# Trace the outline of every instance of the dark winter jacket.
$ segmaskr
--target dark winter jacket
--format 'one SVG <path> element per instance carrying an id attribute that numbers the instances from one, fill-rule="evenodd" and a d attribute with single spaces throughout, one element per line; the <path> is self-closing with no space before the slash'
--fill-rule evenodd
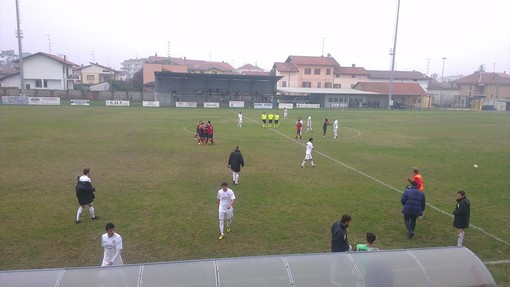
<path id="1" fill-rule="evenodd" d="M 341 222 L 342 221 L 337 221 L 332 225 L 331 230 L 332 237 L 331 246 L 331 251 L 334 252 L 344 252 L 349 251 L 349 247 L 347 235 L 347 230 Z"/>
<path id="2" fill-rule="evenodd" d="M 229 167 L 235 172 L 240 172 L 242 166 L 243 168 L 244 166 L 244 160 L 242 155 L 240 151 L 236 149 L 230 154 L 228 162 Z"/>
<path id="3" fill-rule="evenodd" d="M 79 204 L 83 206 L 83 205 L 87 205 L 93 202 L 94 198 L 95 198 L 94 193 L 96 189 L 94 188 L 90 182 L 80 181 L 78 176 L 78 178 L 76 188 L 76 194 Z"/>
<path id="4" fill-rule="evenodd" d="M 469 227 L 470 213 L 470 204 L 469 200 L 465 197 L 459 199 L 453 212 L 454 216 L 453 226 L 456 228 L 464 229 Z"/>
<path id="5" fill-rule="evenodd" d="M 403 214 L 408 215 L 421 216 L 425 209 L 426 203 L 425 194 L 418 190 L 417 186 L 409 186 L 404 192 L 401 197 L 401 202 L 403 206 L 402 211 Z"/>

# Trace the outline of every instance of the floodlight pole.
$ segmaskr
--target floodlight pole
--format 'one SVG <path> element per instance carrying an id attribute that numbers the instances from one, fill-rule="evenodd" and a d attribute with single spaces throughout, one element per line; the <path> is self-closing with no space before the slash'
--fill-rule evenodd
<path id="1" fill-rule="evenodd" d="M 440 100 L 443 101 L 443 88 L 444 76 L 444 72 L 445 60 L 448 58 L 444 57 L 442 59 L 443 63 L 442 68 L 441 80 L 440 87 Z M 446 111 L 446 101 L 444 104 L 444 105 Z"/>
<path id="2" fill-rule="evenodd" d="M 17 23 L 17 27 L 16 36 L 18 40 L 19 57 L 20 69 L 20 96 L 25 96 L 25 87 L 24 78 L 23 61 L 22 42 L 23 34 L 20 27 L 20 17 L 19 6 L 19 2 L 20 1 L 16 0 L 16 7 Z"/>
<path id="3" fill-rule="evenodd" d="M 390 75 L 389 91 L 388 108 L 389 109 L 391 109 L 392 103 L 393 90 L 394 70 L 395 62 L 396 48 L 397 42 L 398 26 L 399 18 L 400 0 L 398 0 L 397 3 L 397 8 L 396 23 L 395 28 L 394 39 L 393 48 L 390 54 L 392 55 L 392 63 Z"/>

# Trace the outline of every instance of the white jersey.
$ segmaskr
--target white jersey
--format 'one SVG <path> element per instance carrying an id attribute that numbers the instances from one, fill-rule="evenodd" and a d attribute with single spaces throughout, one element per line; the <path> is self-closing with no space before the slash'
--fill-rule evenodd
<path id="1" fill-rule="evenodd" d="M 334 130 L 338 130 L 339 124 L 338 120 L 335 120 L 333 124 L 333 126 Z"/>
<path id="2" fill-rule="evenodd" d="M 311 127 L 312 123 L 312 119 L 310 115 L 307 120 L 307 127 Z"/>
<path id="3" fill-rule="evenodd" d="M 306 148 L 306 155 L 311 155 L 313 148 L 313 144 L 310 140 L 308 143 L 307 141 Z"/>
<path id="4" fill-rule="evenodd" d="M 91 182 L 91 179 L 86 175 L 82 175 L 81 177 L 80 175 L 79 181 L 84 182 Z"/>
<path id="5" fill-rule="evenodd" d="M 229 187 L 226 192 L 222 190 L 224 189 L 220 189 L 217 194 L 217 199 L 221 200 L 220 201 L 219 208 L 219 212 L 229 212 L 233 211 L 233 207 L 231 206 L 228 210 L 227 207 L 230 203 L 230 202 L 236 198 L 234 193 Z"/>
<path id="6" fill-rule="evenodd" d="M 122 237 L 116 233 L 111 237 L 108 236 L 108 232 L 102 235 L 102 245 L 104 248 L 104 255 L 103 259 L 102 266 L 107 266 L 111 260 L 113 262 L 112 266 L 118 266 L 123 265 L 123 261 L 121 256 L 122 244 Z"/>
<path id="7" fill-rule="evenodd" d="M 243 121 L 243 116 L 240 112 L 238 115 L 238 119 L 239 123 L 242 123 Z"/>

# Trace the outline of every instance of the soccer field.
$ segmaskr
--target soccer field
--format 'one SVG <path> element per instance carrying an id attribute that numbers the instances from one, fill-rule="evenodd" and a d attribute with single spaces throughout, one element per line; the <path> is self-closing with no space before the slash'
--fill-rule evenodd
<path id="1" fill-rule="evenodd" d="M 471 227 L 467 229 L 464 244 L 485 262 L 500 286 L 509 286 L 510 261 L 510 117 L 508 113 L 482 112 L 336 110 L 289 110 L 289 119 L 282 119 L 279 129 L 262 128 L 260 121 L 261 110 L 243 109 L 244 119 L 243 128 L 237 128 L 237 109 L 192 109 L 124 107 L 40 107 L 0 106 L 0 269 L 19 269 L 84 266 L 98 266 L 102 258 L 101 235 L 107 222 L 113 222 L 124 241 L 123 260 L 127 263 L 135 263 L 255 255 L 330 252 L 330 227 L 344 212 L 353 216 L 348 236 L 351 245 L 364 242 L 366 231 L 377 234 L 376 245 L 382 249 L 452 246 L 457 242 L 451 213 L 455 206 L 455 192 L 464 190 L 471 202 Z M 231 186 L 237 196 L 233 229 L 224 240 L 219 241 L 216 195 L 222 181 L 232 182 L 231 170 L 227 168 L 228 154 L 239 144 L 246 163 L 237 186 Z M 428 206 L 425 218 L 418 221 L 415 236 L 408 240 L 401 212 L 400 196 L 414 165 L 419 167 L 424 179 Z M 74 224 L 77 205 L 74 189 L 76 178 L 84 167 L 89 167 L 96 192 L 95 208 L 100 219 L 92 222 L 86 209 L 82 214 L 82 224 Z M 214 124 L 215 146 L 199 146 L 193 139 L 197 120 L 209 120 Z M 303 134 L 303 142 L 294 142 L 296 118 L 300 116 L 306 121 L 308 114 L 312 115 L 314 132 Z M 314 137 L 314 161 L 317 167 L 300 168 L 305 152 L 304 145 L 309 137 Z M 322 138 L 322 120 L 340 119 L 340 137 L 333 140 L 330 126 L 326 138 Z"/>

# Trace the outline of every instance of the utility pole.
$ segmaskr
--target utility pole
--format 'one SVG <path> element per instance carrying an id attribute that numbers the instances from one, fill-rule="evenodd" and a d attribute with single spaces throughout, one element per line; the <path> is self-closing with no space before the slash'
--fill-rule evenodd
<path id="1" fill-rule="evenodd" d="M 23 32 L 20 27 L 20 17 L 19 6 L 19 2 L 20 1 L 16 0 L 16 5 L 17 25 L 16 36 L 18 40 L 19 57 L 20 67 L 20 96 L 25 96 L 25 87 L 24 76 L 23 61 L 22 40 L 23 36 Z"/>
<path id="2" fill-rule="evenodd" d="M 400 0 L 398 0 L 397 5 L 397 10 L 396 21 L 394 37 L 393 49 L 391 50 L 390 54 L 392 57 L 392 62 L 390 75 L 389 92 L 388 105 L 388 109 L 391 109 L 392 103 L 393 86 L 394 72 L 395 61 L 396 49 L 397 42 L 398 26 L 399 18 Z"/>
<path id="3" fill-rule="evenodd" d="M 325 37 L 323 37 L 322 40 L 323 40 L 322 43 L 322 51 L 321 56 L 324 56 L 324 51 Z"/>
<path id="4" fill-rule="evenodd" d="M 47 35 L 48 45 L 48 53 L 51 54 L 51 39 L 50 34 L 45 34 L 46 37 Z"/>
<path id="5" fill-rule="evenodd" d="M 442 71 L 441 77 L 440 90 L 440 98 L 442 102 L 443 100 L 443 86 L 444 76 L 444 72 L 445 60 L 448 58 L 444 57 L 441 59 L 443 60 Z M 446 101 L 444 104 L 445 109 L 446 111 Z"/>

